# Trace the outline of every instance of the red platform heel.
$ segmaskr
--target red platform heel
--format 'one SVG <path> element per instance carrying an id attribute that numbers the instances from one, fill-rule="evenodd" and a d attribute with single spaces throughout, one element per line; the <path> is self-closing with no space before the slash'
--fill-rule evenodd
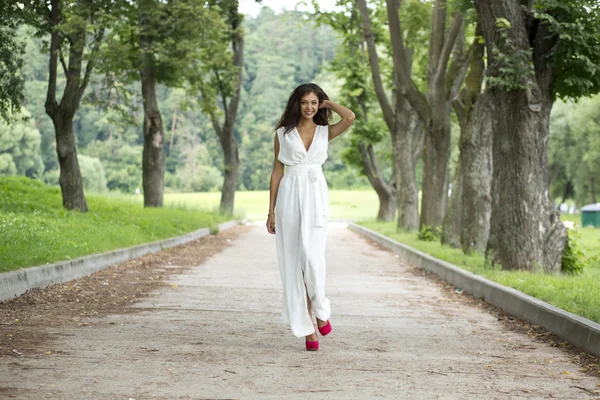
<path id="1" fill-rule="evenodd" d="M 319 342 L 317 341 L 308 341 L 307 339 L 306 344 L 306 350 L 309 351 L 317 351 L 319 347 Z"/>
<path id="2" fill-rule="evenodd" d="M 329 320 L 328 320 L 326 325 L 322 327 L 318 327 L 318 329 L 321 335 L 324 336 L 328 335 L 332 331 L 332 327 Z"/>

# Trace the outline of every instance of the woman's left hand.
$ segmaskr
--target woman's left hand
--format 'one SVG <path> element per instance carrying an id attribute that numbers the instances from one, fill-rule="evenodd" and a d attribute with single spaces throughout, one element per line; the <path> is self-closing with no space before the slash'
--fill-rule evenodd
<path id="1" fill-rule="evenodd" d="M 330 108 L 329 100 L 326 99 L 319 103 L 319 109 L 326 108 Z"/>

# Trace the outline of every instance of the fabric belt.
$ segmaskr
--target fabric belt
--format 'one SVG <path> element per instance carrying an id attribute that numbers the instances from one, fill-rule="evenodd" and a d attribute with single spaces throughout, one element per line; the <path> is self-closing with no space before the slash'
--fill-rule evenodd
<path id="1" fill-rule="evenodd" d="M 299 164 L 291 166 L 287 166 L 286 173 L 288 174 L 300 176 L 307 176 L 313 186 L 314 194 L 314 199 L 315 227 L 321 227 L 325 225 L 325 221 L 323 205 L 323 194 L 320 187 L 317 184 L 319 176 L 323 176 L 321 165 L 317 164 Z"/>

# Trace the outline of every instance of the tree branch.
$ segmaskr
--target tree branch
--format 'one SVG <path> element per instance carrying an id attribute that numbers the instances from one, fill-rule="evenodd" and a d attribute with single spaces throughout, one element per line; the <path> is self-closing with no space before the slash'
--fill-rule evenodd
<path id="1" fill-rule="evenodd" d="M 49 76 L 46 100 L 45 105 L 46 112 L 52 117 L 55 115 L 59 106 L 56 99 L 57 66 L 59 47 L 59 33 L 54 29 L 51 34 L 49 67 Z M 52 6 L 50 19 L 52 28 L 57 27 L 60 17 L 59 0 L 52 0 L 51 4 Z"/>
<path id="2" fill-rule="evenodd" d="M 432 18 L 432 30 L 430 35 L 429 56 L 427 72 L 428 79 L 431 79 L 435 75 L 437 66 L 439 65 L 442 51 L 444 44 L 444 39 L 446 23 L 446 11 L 447 7 L 446 0 L 435 0 Z"/>
<path id="3" fill-rule="evenodd" d="M 391 41 L 393 53 L 394 69 L 402 90 L 413 107 L 424 122 L 428 123 L 431 117 L 431 109 L 426 98 L 418 89 L 408 72 L 409 70 L 406 52 L 403 42 L 402 33 L 398 13 L 398 3 L 394 0 L 386 0 L 387 6 L 387 10 Z M 365 0 L 359 0 L 359 3 L 366 8 Z"/>
<path id="4" fill-rule="evenodd" d="M 244 38 L 238 31 L 232 40 L 233 53 L 233 63 L 237 70 L 237 79 L 234 92 L 229 104 L 229 119 L 226 119 L 227 129 L 228 129 L 234 125 L 236 118 L 240 99 L 241 87 L 243 80 L 243 67 L 244 63 L 243 59 L 244 51 Z"/>
<path id="5" fill-rule="evenodd" d="M 217 81 L 218 90 L 221 95 L 222 99 L 223 107 L 225 116 L 224 123 L 228 120 L 228 105 L 223 85 L 218 72 L 215 68 L 213 71 L 214 71 Z"/>
<path id="6" fill-rule="evenodd" d="M 91 53 L 90 58 L 87 64 L 83 80 L 80 85 L 78 92 L 79 99 L 81 99 L 86 88 L 88 84 L 93 70 L 95 65 L 101 43 L 103 39 L 105 29 L 104 27 L 99 30 L 94 39 L 94 42 Z"/>
<path id="7" fill-rule="evenodd" d="M 382 80 L 377 52 L 368 9 L 365 0 L 358 0 L 358 3 L 362 19 L 363 31 L 364 39 L 367 44 L 367 48 L 369 56 L 369 63 L 375 91 L 388 129 L 393 130 L 394 123 L 393 110 L 385 91 Z"/>
<path id="8" fill-rule="evenodd" d="M 463 16 L 461 12 L 456 12 L 453 19 L 452 23 L 440 54 L 439 59 L 436 65 L 434 74 L 432 77 L 432 85 L 440 91 L 437 93 L 443 93 L 442 89 L 445 82 L 445 76 L 447 67 L 451 53 L 463 23 Z"/>

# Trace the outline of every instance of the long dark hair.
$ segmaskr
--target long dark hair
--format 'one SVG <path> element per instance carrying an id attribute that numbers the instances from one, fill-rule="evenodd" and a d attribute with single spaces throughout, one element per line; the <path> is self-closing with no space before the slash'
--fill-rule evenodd
<path id="1" fill-rule="evenodd" d="M 301 118 L 301 108 L 300 103 L 302 98 L 309 93 L 314 93 L 317 97 L 320 105 L 325 100 L 329 100 L 329 98 L 325 92 L 317 85 L 313 83 L 307 83 L 299 86 L 292 92 L 289 99 L 285 110 L 280 120 L 277 125 L 276 130 L 284 126 L 284 133 L 287 133 L 293 129 L 299 122 Z M 332 116 L 331 110 L 327 108 L 321 108 L 313 117 L 313 121 L 318 125 L 329 125 L 329 121 Z"/>

